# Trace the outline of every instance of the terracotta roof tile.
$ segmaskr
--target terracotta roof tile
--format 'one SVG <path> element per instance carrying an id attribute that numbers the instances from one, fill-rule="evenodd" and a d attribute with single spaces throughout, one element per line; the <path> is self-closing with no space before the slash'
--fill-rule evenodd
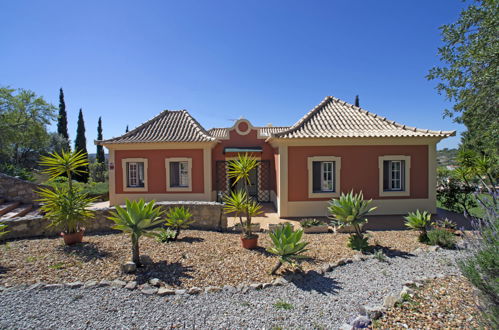
<path id="1" fill-rule="evenodd" d="M 124 143 L 168 142 L 208 142 L 217 140 L 212 136 L 185 110 L 181 110 L 175 111 L 165 110 L 155 117 L 121 136 L 106 140 L 95 142 L 103 144 Z"/>
<path id="2" fill-rule="evenodd" d="M 318 105 L 287 130 L 280 132 L 276 132 L 272 136 L 278 138 L 322 138 L 345 137 L 447 137 L 455 134 L 455 131 L 434 131 L 425 129 L 421 129 L 400 124 L 377 115 L 338 99 L 334 97 L 328 96 Z"/>

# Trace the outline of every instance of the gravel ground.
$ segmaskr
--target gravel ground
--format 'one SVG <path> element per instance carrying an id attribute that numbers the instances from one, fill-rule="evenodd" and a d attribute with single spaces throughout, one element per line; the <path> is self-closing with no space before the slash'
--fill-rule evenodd
<path id="1" fill-rule="evenodd" d="M 250 291 L 246 294 L 224 292 L 209 294 L 162 297 L 144 295 L 137 291 L 110 288 L 74 289 L 64 288 L 47 291 L 13 289 L 0 293 L 0 328 L 24 329 L 33 328 L 184 328 L 266 328 L 336 328 L 358 314 L 358 307 L 362 305 L 380 305 L 387 294 L 397 294 L 402 288 L 403 282 L 421 277 L 437 275 L 454 275 L 458 273 L 454 260 L 458 252 L 441 250 L 434 252 L 423 252 L 417 256 L 394 257 L 385 262 L 370 259 L 338 267 L 324 276 L 314 273 L 284 286 L 268 288 L 260 291 Z"/>
<path id="2" fill-rule="evenodd" d="M 181 288 L 246 284 L 257 282 L 271 282 L 273 277 L 268 274 L 278 259 L 264 250 L 271 244 L 267 233 L 259 234 L 259 248 L 254 250 L 241 249 L 240 236 L 235 234 L 196 230 L 181 231 L 180 240 L 171 244 L 157 242 L 154 238 L 142 237 L 140 241 L 141 254 L 147 256 L 143 261 L 147 264 L 138 271 L 136 275 L 123 275 L 120 270 L 121 264 L 129 260 L 131 247 L 130 238 L 123 234 L 94 235 L 84 236 L 84 243 L 65 247 L 61 238 L 49 238 L 16 240 L 0 245 L 0 285 L 7 286 L 40 282 L 53 283 L 95 280 L 113 280 L 117 278 L 129 281 L 134 279 L 141 284 L 151 278 L 158 278 L 170 287 Z M 330 263 L 359 254 L 347 247 L 348 234 L 305 234 L 302 238 L 310 243 L 306 255 L 311 258 L 303 261 L 304 270 L 319 268 L 323 263 Z M 417 231 L 380 231 L 370 233 L 370 245 L 380 245 L 387 253 L 396 252 L 410 252 L 417 248 L 428 248 L 417 240 Z"/>

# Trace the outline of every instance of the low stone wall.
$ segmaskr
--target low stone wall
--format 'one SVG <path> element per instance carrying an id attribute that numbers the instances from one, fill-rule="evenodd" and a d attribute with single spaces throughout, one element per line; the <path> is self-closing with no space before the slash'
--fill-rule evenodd
<path id="1" fill-rule="evenodd" d="M 14 177 L 1 173 L 0 174 L 0 197 L 2 197 L 9 201 L 19 201 L 23 203 L 32 204 L 38 204 L 37 200 L 39 197 L 35 190 L 41 187 L 47 187 L 42 185 L 41 185 Z"/>
<path id="2" fill-rule="evenodd" d="M 193 215 L 192 219 L 195 221 L 190 227 L 195 229 L 216 230 L 227 230 L 227 218 L 223 211 L 223 204 L 212 202 L 158 202 L 156 204 L 166 211 L 171 207 L 180 206 L 188 207 Z M 2 222 L 8 225 L 8 232 L 2 239 L 18 238 L 25 238 L 41 236 L 54 236 L 59 234 L 60 230 L 48 226 L 50 222 L 41 215 L 24 217 L 2 220 Z M 94 217 L 84 225 L 86 232 L 97 232 L 112 231 L 113 222 L 107 218 L 114 209 L 114 207 L 107 207 L 103 208 L 92 208 L 95 213 Z"/>

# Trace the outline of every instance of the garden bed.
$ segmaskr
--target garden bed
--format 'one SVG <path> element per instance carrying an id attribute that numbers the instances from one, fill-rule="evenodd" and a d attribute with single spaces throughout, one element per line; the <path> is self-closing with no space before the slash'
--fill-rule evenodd
<path id="1" fill-rule="evenodd" d="M 450 277 L 435 279 L 428 282 L 421 288 L 416 290 L 414 296 L 409 298 L 387 311 L 384 316 L 373 323 L 372 329 L 450 329 L 465 328 L 476 329 L 480 328 L 478 323 L 479 313 L 476 302 L 476 297 L 473 292 L 473 288 L 469 282 L 462 276 L 450 276 Z"/>
<path id="2" fill-rule="evenodd" d="M 255 250 L 246 250 L 241 248 L 239 234 L 192 230 L 186 230 L 181 233 L 179 241 L 171 243 L 160 243 L 152 238 L 143 237 L 140 242 L 140 253 L 149 259 L 145 267 L 139 269 L 138 273 L 133 275 L 123 275 L 120 270 L 120 265 L 130 259 L 130 238 L 123 234 L 114 234 L 86 236 L 83 243 L 75 246 L 64 246 L 61 238 L 28 239 L 11 241 L 0 245 L 0 285 L 30 284 L 38 282 L 51 283 L 112 279 L 136 280 L 140 283 L 152 278 L 158 278 L 171 287 L 216 286 L 246 284 L 257 282 L 268 282 L 273 278 L 268 274 L 278 258 L 267 253 L 265 249 L 271 243 L 267 234 L 260 234 L 259 248 Z M 358 253 L 346 247 L 348 234 L 327 234 L 304 235 L 304 240 L 310 242 L 306 255 L 311 257 L 303 262 L 303 269 L 318 269 L 323 263 L 331 263 L 343 258 L 351 257 Z M 417 233 L 410 231 L 380 231 L 370 233 L 370 244 L 382 247 L 389 253 L 397 253 L 410 252 L 417 248 L 426 246 L 417 242 Z"/>

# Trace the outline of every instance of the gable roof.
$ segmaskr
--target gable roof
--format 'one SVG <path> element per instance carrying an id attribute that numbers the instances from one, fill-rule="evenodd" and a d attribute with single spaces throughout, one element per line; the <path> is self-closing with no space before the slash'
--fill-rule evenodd
<path id="1" fill-rule="evenodd" d="M 272 134 L 272 137 L 279 138 L 323 138 L 346 137 L 444 137 L 455 135 L 455 131 L 435 131 L 403 125 L 372 113 L 329 95 L 318 105 L 310 111 L 297 122 L 287 130 Z"/>
<path id="2" fill-rule="evenodd" d="M 137 127 L 121 136 L 101 141 L 95 141 L 99 144 L 137 143 L 158 142 L 209 142 L 217 140 L 212 136 L 185 110 L 172 111 L 170 110 L 165 110 L 155 117 Z"/>
<path id="3" fill-rule="evenodd" d="M 271 137 L 272 134 L 284 131 L 289 129 L 289 127 L 271 126 L 266 126 L 262 127 L 253 127 L 259 131 L 260 136 L 267 137 Z M 218 139 L 228 139 L 229 137 L 229 131 L 233 128 L 212 128 L 208 130 L 208 133 L 212 136 Z"/>

